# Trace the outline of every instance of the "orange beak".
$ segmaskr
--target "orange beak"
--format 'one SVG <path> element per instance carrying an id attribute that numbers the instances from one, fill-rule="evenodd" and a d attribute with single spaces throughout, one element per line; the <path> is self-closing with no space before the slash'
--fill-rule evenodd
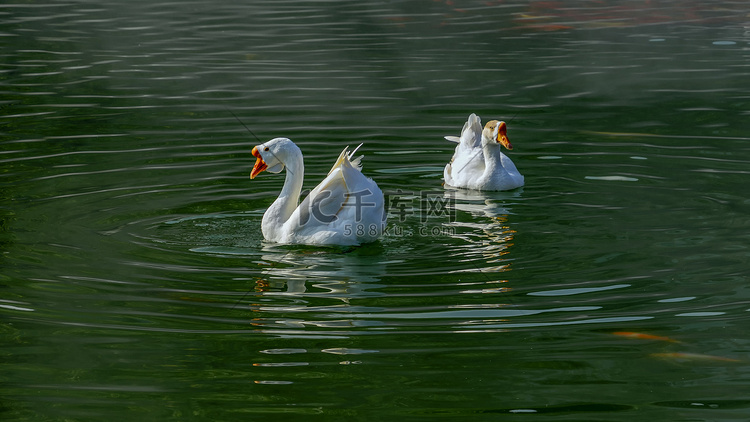
<path id="1" fill-rule="evenodd" d="M 507 136 L 507 127 L 505 122 L 500 122 L 498 130 L 497 142 L 504 146 L 507 149 L 512 151 L 513 147 L 509 140 Z"/>
<path id="2" fill-rule="evenodd" d="M 263 160 L 261 156 L 256 147 L 252 148 L 252 155 L 257 158 L 256 162 L 252 170 L 250 176 L 253 180 L 258 174 L 267 169 L 267 164 Z"/>

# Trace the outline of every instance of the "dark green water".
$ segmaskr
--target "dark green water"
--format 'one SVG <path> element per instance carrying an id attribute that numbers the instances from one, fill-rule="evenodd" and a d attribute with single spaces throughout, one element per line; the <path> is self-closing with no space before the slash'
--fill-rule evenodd
<path id="1" fill-rule="evenodd" d="M 424 0 L 399 2 L 276 1 L 258 2 L 23 2 L 0 5 L 0 335 L 0 419 L 40 421 L 162 420 L 501 420 L 714 421 L 747 420 L 750 414 L 749 254 L 750 92 L 750 19 L 746 2 L 533 2 Z M 266 173 L 251 181 L 253 139 L 232 113 L 264 140 L 283 135 L 296 141 L 306 156 L 306 189 L 317 185 L 344 146 L 364 143 L 364 171 L 405 207 L 391 209 L 387 237 L 375 244 L 349 250 L 282 246 L 262 242 L 260 217 L 282 187 L 283 177 Z M 442 135 L 457 135 L 469 113 L 509 121 L 510 155 L 527 180 L 522 190 L 498 193 L 443 192 L 440 177 L 454 147 Z M 450 212 L 431 214 L 423 198 L 444 199 Z M 619 332 L 642 333 L 640 339 L 612 334 Z"/>

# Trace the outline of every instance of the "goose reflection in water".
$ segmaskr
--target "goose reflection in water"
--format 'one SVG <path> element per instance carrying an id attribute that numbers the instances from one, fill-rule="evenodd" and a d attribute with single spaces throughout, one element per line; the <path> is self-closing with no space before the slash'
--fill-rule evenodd
<path id="1" fill-rule="evenodd" d="M 378 256 L 362 256 L 357 249 L 344 250 L 285 248 L 274 245 L 264 247 L 259 265 L 263 267 L 261 275 L 253 278 L 255 283 L 235 306 L 240 309 L 249 309 L 256 315 L 252 321 L 252 325 L 268 334 L 335 337 L 344 335 L 353 327 L 374 324 L 370 322 L 353 319 L 347 316 L 352 309 L 351 300 L 382 295 L 383 284 L 379 283 L 384 271 L 384 264 L 377 262 Z M 327 330 L 323 332 L 315 331 L 322 328 Z"/>
<path id="2" fill-rule="evenodd" d="M 487 264 L 497 263 L 501 265 L 482 265 L 482 271 L 488 272 L 499 271 L 507 271 L 511 268 L 506 255 L 510 252 L 509 248 L 513 246 L 514 237 L 516 232 L 509 224 L 509 218 L 512 213 L 505 203 L 508 199 L 521 196 L 522 190 L 499 193 L 488 193 L 476 191 L 457 190 L 446 192 L 446 195 L 452 195 L 455 200 L 455 210 L 470 214 L 472 218 L 467 220 L 458 219 L 452 224 L 459 228 L 465 228 L 470 230 L 457 230 L 464 233 L 456 236 L 466 241 L 468 247 L 465 253 L 471 254 L 478 250 L 482 253 L 484 259 Z"/>
<path id="3" fill-rule="evenodd" d="M 349 298 L 359 296 L 370 296 L 378 294 L 366 290 L 381 287 L 377 283 L 385 271 L 384 264 L 376 259 L 358 254 L 356 248 L 328 248 L 324 249 L 314 248 L 280 247 L 275 245 L 264 246 L 260 264 L 263 268 L 262 275 L 256 279 L 255 291 L 267 295 L 289 295 L 322 296 L 329 298 L 338 298 L 343 302 L 348 303 Z"/>

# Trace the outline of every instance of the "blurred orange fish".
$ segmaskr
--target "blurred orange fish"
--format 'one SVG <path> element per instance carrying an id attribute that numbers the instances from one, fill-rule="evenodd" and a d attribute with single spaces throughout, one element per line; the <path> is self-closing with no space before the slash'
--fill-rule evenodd
<path id="1" fill-rule="evenodd" d="M 688 353 L 677 352 L 673 353 L 658 353 L 652 354 L 649 356 L 660 358 L 665 358 L 687 360 L 697 360 L 712 361 L 735 362 L 741 362 L 741 360 L 737 359 L 730 358 L 718 356 L 709 355 L 693 353 Z"/>
<path id="2" fill-rule="evenodd" d="M 624 331 L 620 332 L 614 332 L 611 334 L 625 337 L 646 340 L 650 340 L 663 341 L 675 343 L 681 343 L 680 341 L 667 337 L 647 334 L 635 332 L 627 332 Z"/>

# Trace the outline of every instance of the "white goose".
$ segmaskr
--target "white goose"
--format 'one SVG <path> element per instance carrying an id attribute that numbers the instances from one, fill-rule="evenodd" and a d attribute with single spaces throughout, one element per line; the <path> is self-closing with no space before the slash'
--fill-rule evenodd
<path id="1" fill-rule="evenodd" d="M 451 161 L 444 169 L 444 178 L 446 186 L 478 190 L 497 191 L 514 189 L 524 185 L 524 178 L 517 169 L 512 160 L 501 152 L 501 145 L 510 150 L 512 146 L 507 136 L 507 126 L 505 122 L 494 120 L 487 122 L 483 130 L 478 116 L 471 114 L 463 127 L 460 138 L 453 136 L 445 136 L 447 140 L 458 143 Z"/>
<path id="2" fill-rule="evenodd" d="M 298 205 L 304 174 L 303 156 L 300 148 L 287 138 L 276 138 L 252 148 L 252 153 L 257 159 L 251 174 L 252 179 L 265 170 L 277 174 L 287 167 L 285 183 L 278 197 L 263 215 L 261 226 L 264 238 L 268 241 L 288 244 L 333 245 L 356 245 L 377 240 L 383 233 L 386 221 L 383 194 L 375 182 L 361 173 L 361 157 L 352 159 L 358 147 L 349 154 L 347 146 L 342 152 L 325 179 Z"/>

